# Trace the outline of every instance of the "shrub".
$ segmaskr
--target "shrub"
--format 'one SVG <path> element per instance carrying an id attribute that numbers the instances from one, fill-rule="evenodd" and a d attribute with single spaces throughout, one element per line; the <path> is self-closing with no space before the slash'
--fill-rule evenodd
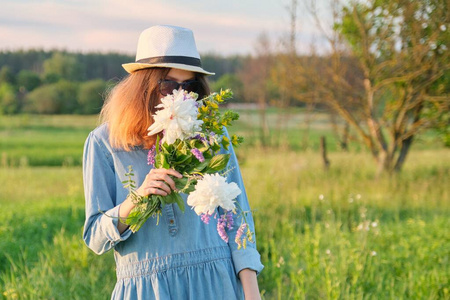
<path id="1" fill-rule="evenodd" d="M 71 114 L 79 111 L 77 99 L 78 91 L 78 84 L 64 80 L 59 81 L 59 82 L 39 87 L 34 90 L 27 95 L 26 100 L 25 111 L 27 112 L 45 114 Z"/>

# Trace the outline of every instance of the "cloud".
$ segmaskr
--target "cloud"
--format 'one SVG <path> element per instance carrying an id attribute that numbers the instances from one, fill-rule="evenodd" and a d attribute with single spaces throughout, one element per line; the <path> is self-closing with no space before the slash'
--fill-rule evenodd
<path id="1" fill-rule="evenodd" d="M 279 37 L 288 31 L 287 13 L 281 2 L 247 0 L 243 2 L 239 0 L 231 0 L 214 3 L 204 0 L 193 1 L 188 3 L 180 0 L 163 1 L 133 0 L 100 0 L 96 1 L 82 0 L 67 0 L 63 1 L 51 0 L 36 1 L 28 0 L 17 1 L 7 0 L 2 6 L 0 13 L 0 49 L 10 48 L 26 48 L 31 47 L 48 49 L 57 47 L 72 50 L 84 50 L 117 51 L 134 54 L 139 34 L 144 29 L 155 24 L 169 24 L 191 28 L 194 32 L 199 52 L 213 51 L 224 54 L 251 52 L 256 39 L 261 32 L 265 31 L 271 36 Z M 302 26 L 300 36 L 313 33 L 315 29 Z"/>

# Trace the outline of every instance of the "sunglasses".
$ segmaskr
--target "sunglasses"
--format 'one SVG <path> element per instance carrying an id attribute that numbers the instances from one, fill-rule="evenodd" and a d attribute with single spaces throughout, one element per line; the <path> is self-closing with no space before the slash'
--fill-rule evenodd
<path id="1" fill-rule="evenodd" d="M 180 86 L 181 86 L 183 90 L 185 90 L 189 92 L 193 92 L 197 93 L 199 91 L 200 87 L 200 82 L 196 80 L 192 80 L 186 81 L 179 83 L 177 81 L 169 80 L 159 80 L 158 82 L 160 93 L 164 96 L 166 96 L 173 93 L 173 90 L 178 90 Z"/>

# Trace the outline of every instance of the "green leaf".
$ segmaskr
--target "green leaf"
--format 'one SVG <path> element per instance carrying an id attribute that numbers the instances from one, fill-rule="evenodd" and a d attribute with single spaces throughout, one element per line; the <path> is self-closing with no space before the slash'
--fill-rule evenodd
<path id="1" fill-rule="evenodd" d="M 155 146 L 156 153 L 159 153 L 159 145 L 160 139 L 159 135 L 157 135 L 156 144 L 156 148 Z"/>
<path id="2" fill-rule="evenodd" d="M 216 143 L 214 143 L 211 147 L 211 149 L 215 152 L 219 151 L 221 149 L 220 145 L 219 145 Z"/>
<path id="3" fill-rule="evenodd" d="M 175 185 L 178 190 L 184 190 L 187 185 L 189 181 L 189 179 L 188 177 L 176 178 L 176 177 L 172 179 L 174 179 Z"/>
<path id="4" fill-rule="evenodd" d="M 171 193 L 161 198 L 164 198 L 165 202 L 166 203 L 168 204 L 175 203 L 177 202 L 176 195 L 179 195 L 175 192 L 171 192 Z"/>
<path id="5" fill-rule="evenodd" d="M 192 154 L 186 155 L 182 154 L 178 154 L 177 152 L 176 160 L 177 159 L 176 161 L 172 161 L 173 166 L 174 165 L 177 165 L 184 164 L 188 159 L 192 157 Z"/>
<path id="6" fill-rule="evenodd" d="M 168 158 L 166 154 L 162 154 L 161 157 L 161 167 L 167 169 L 171 168 L 170 167 L 170 164 L 168 162 Z"/>
<path id="7" fill-rule="evenodd" d="M 222 140 L 222 145 L 224 148 L 224 149 L 228 150 L 228 145 L 229 147 L 230 142 L 228 138 L 229 137 L 224 136 Z"/>
<path id="8" fill-rule="evenodd" d="M 168 145 L 166 144 L 168 143 L 163 143 L 163 145 L 161 147 L 161 152 L 165 153 L 163 154 L 168 154 L 172 153 L 175 149 L 173 145 L 174 144 Z"/>
<path id="9" fill-rule="evenodd" d="M 196 166 L 192 169 L 190 173 L 198 173 L 196 172 L 200 173 L 209 165 L 211 160 L 209 159 L 205 159 L 205 161 Z"/>
<path id="10" fill-rule="evenodd" d="M 217 155 L 212 158 L 207 168 L 206 173 L 214 173 L 222 170 L 227 166 L 230 156 L 230 154 L 219 154 L 221 155 Z"/>
<path id="11" fill-rule="evenodd" d="M 138 218 L 139 218 L 140 212 L 134 209 L 129 213 L 129 214 L 125 221 L 127 225 L 128 224 L 129 225 Z"/>
<path id="12" fill-rule="evenodd" d="M 161 168 L 163 164 L 162 162 L 163 160 L 164 155 L 163 153 L 159 153 L 155 155 L 155 168 Z"/>
<path id="13" fill-rule="evenodd" d="M 185 194 L 189 194 L 195 190 L 195 186 L 197 182 L 198 181 L 194 180 L 192 182 L 184 191 Z"/>
<path id="14" fill-rule="evenodd" d="M 180 209 L 184 214 L 185 210 L 185 206 L 184 201 L 180 194 L 173 192 L 172 194 L 176 195 L 175 196 L 175 200 Z"/>

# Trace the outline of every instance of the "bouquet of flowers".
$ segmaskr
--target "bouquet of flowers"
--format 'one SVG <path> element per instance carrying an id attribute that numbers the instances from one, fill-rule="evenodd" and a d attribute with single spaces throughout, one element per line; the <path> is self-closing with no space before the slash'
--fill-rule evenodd
<path id="1" fill-rule="evenodd" d="M 181 211 L 185 212 L 185 205 L 180 193 L 188 194 L 187 204 L 191 206 L 204 223 L 208 224 L 211 216 L 217 217 L 217 208 L 221 207 L 225 213 L 218 218 L 217 230 L 222 239 L 228 243 L 228 238 L 225 228 L 231 229 L 233 225 L 233 214 L 237 214 L 239 208 L 242 215 L 242 222 L 236 234 L 236 242 L 239 248 L 246 245 L 247 240 L 253 242 L 252 234 L 245 218 L 246 214 L 235 200 L 241 191 L 235 182 L 227 183 L 225 177 L 227 170 L 221 176 L 218 172 L 224 171 L 230 158 L 230 154 L 218 154 L 221 148 L 228 149 L 230 144 L 239 145 L 244 139 L 235 135 L 231 136 L 231 140 L 224 135 L 224 126 L 229 126 L 234 121 L 238 119 L 239 115 L 233 111 L 219 112 L 219 104 L 232 97 L 232 92 L 228 89 L 219 93 L 214 93 L 198 101 L 197 93 L 174 90 L 173 94 L 168 95 L 161 99 L 161 104 L 157 105 L 158 110 L 154 116 L 154 122 L 148 129 L 148 135 L 152 135 L 162 133 L 162 139 L 159 134 L 156 143 L 148 153 L 148 163 L 156 168 L 173 168 L 184 176 L 180 178 L 173 178 L 177 189 L 166 196 L 152 194 L 144 197 L 137 195 L 134 190 L 135 186 L 132 180 L 133 172 L 131 166 L 126 176 L 130 179 L 124 182 L 129 191 L 135 206 L 125 221 L 133 232 L 137 232 L 149 217 L 157 217 L 158 221 L 164 205 L 174 203 L 178 205 Z"/>

